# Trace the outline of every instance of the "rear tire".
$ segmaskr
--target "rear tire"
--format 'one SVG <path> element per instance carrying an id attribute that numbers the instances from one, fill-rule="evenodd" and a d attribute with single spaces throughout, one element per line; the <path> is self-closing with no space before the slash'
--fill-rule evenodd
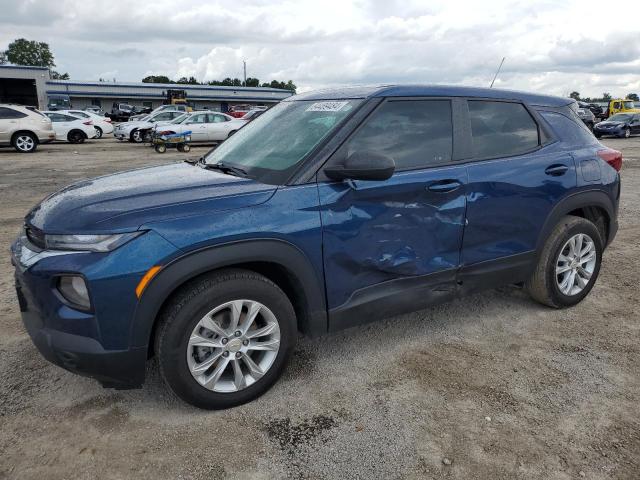
<path id="1" fill-rule="evenodd" d="M 232 130 L 234 131 L 230 131 L 227 138 L 229 138 L 237 132 L 237 130 Z"/>
<path id="2" fill-rule="evenodd" d="M 248 270 L 231 269 L 215 272 L 187 284 L 162 313 L 155 344 L 161 375 L 172 391 L 186 402 L 203 409 L 219 409 L 233 407 L 250 401 L 266 392 L 276 381 L 284 370 L 296 343 L 297 333 L 295 313 L 289 299 L 279 287 L 265 277 Z"/>
<path id="3" fill-rule="evenodd" d="M 68 134 L 67 138 L 69 143 L 75 144 L 79 144 L 83 143 L 86 139 L 87 138 L 85 133 L 79 130 L 73 130 L 68 133 Z"/>
<path id="4" fill-rule="evenodd" d="M 98 139 L 102 138 L 103 134 L 102 128 L 95 126 L 96 134 L 95 138 Z"/>
<path id="5" fill-rule="evenodd" d="M 11 143 L 15 150 L 19 153 L 30 153 L 34 152 L 37 148 L 38 144 L 38 140 L 36 136 L 31 133 L 27 132 L 19 132 L 13 136 Z"/>
<path id="6" fill-rule="evenodd" d="M 541 303 L 554 308 L 563 308 L 575 305 L 584 299 L 592 289 L 596 281 L 600 270 L 603 248 L 603 241 L 597 227 L 590 221 L 580 217 L 567 215 L 563 218 L 554 229 L 548 238 L 540 256 L 535 270 L 530 279 L 526 282 L 525 286 L 532 298 Z M 571 245 L 577 246 L 580 238 L 580 245 L 574 250 Z"/>

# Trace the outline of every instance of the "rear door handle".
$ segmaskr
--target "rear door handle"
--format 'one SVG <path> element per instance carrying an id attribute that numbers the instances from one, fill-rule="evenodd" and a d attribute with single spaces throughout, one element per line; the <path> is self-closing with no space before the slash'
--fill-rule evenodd
<path id="1" fill-rule="evenodd" d="M 459 188 L 463 184 L 459 181 L 454 179 L 448 179 L 436 181 L 427 186 L 427 190 L 434 192 L 440 193 L 444 193 L 451 192 Z"/>
<path id="2" fill-rule="evenodd" d="M 552 176 L 559 176 L 563 175 L 568 171 L 569 167 L 563 164 L 555 164 L 546 168 L 545 171 L 546 174 Z"/>

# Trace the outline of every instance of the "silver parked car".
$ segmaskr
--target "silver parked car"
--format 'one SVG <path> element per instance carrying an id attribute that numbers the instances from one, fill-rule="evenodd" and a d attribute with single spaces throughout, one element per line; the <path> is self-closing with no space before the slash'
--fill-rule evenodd
<path id="1" fill-rule="evenodd" d="M 158 126 L 154 129 L 158 132 L 175 133 L 183 133 L 191 130 L 191 142 L 220 142 L 225 140 L 232 135 L 238 130 L 248 123 L 248 120 L 240 119 L 219 112 L 201 111 L 190 113 L 179 121 L 175 121 L 168 125 Z"/>
<path id="2" fill-rule="evenodd" d="M 49 142 L 55 139 L 55 133 L 53 129 L 51 120 L 40 112 L 35 108 L 11 104 L 0 104 L 0 146 L 12 146 L 20 153 L 29 153 L 35 151 L 39 143 L 44 143 Z"/>

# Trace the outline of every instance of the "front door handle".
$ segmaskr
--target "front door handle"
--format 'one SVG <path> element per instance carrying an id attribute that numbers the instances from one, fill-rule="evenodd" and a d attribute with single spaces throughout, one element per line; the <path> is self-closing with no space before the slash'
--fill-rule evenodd
<path id="1" fill-rule="evenodd" d="M 559 176 L 563 175 L 568 171 L 569 167 L 563 164 L 553 164 L 546 168 L 545 171 L 546 174 L 552 176 Z"/>
<path id="2" fill-rule="evenodd" d="M 432 192 L 443 193 L 451 192 L 459 188 L 463 184 L 459 181 L 454 179 L 448 179 L 436 181 L 428 185 L 427 190 Z"/>

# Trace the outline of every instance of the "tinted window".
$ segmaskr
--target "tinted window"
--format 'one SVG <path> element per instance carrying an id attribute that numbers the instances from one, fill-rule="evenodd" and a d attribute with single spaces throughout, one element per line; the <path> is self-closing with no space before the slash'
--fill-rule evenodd
<path id="1" fill-rule="evenodd" d="M 426 167 L 450 162 L 452 154 L 452 136 L 451 103 L 447 100 L 416 100 L 412 101 L 388 101 L 378 108 L 359 130 L 349 139 L 345 147 L 347 156 L 356 151 L 370 151 L 383 153 L 393 158 L 396 164 L 396 171 Z"/>
<path id="2" fill-rule="evenodd" d="M 27 115 L 21 112 L 8 108 L 4 107 L 0 107 L 0 119 L 14 119 L 26 117 Z"/>
<path id="3" fill-rule="evenodd" d="M 474 155 L 478 158 L 506 157 L 521 154 L 536 148 L 539 144 L 538 126 L 522 104 L 514 103 L 486 101 L 468 101 L 473 143 Z"/>
<path id="4" fill-rule="evenodd" d="M 209 119 L 209 123 L 219 123 L 228 121 L 227 117 L 217 114 L 208 114 Z"/>
<path id="5" fill-rule="evenodd" d="M 191 124 L 206 123 L 207 123 L 207 115 L 205 114 L 197 114 L 199 115 L 194 115 L 190 117 L 187 123 Z"/>
<path id="6" fill-rule="evenodd" d="M 573 120 L 559 113 L 547 111 L 539 111 L 543 118 L 549 123 L 553 130 L 562 140 L 562 141 L 571 145 L 588 145 L 597 143 L 597 140 L 580 119 Z"/>

